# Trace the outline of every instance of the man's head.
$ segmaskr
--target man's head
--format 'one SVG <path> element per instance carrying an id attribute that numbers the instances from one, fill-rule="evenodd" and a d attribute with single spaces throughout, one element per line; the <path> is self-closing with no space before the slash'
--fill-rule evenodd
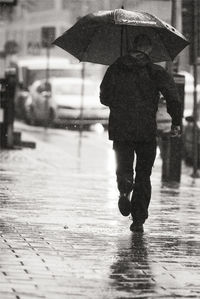
<path id="1" fill-rule="evenodd" d="M 132 48 L 130 51 L 130 53 L 134 51 L 140 51 L 145 53 L 149 55 L 151 53 L 152 49 L 152 43 L 150 38 L 145 34 L 141 34 L 136 36 L 133 43 Z"/>

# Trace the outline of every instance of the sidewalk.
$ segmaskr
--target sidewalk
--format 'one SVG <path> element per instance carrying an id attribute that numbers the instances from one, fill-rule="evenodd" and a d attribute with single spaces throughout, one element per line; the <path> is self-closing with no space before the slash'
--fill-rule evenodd
<path id="1" fill-rule="evenodd" d="M 1 252 L 0 267 L 0 299 L 33 299 L 44 298 L 48 299 L 95 298 L 105 299 L 118 298 L 200 298 L 200 185 L 200 178 L 195 181 L 189 176 L 189 171 L 184 165 L 181 186 L 166 186 L 161 183 L 161 161 L 158 154 L 153 171 L 152 180 L 153 189 L 152 200 L 143 236 L 131 233 L 129 229 L 131 222 L 129 218 L 125 218 L 120 215 L 117 208 L 117 192 L 114 172 L 115 166 L 112 146 L 107 140 L 107 134 L 99 135 L 93 132 L 83 133 L 81 143 L 77 132 L 29 127 L 18 124 L 24 139 L 37 142 L 36 148 L 0 152 L 0 248 Z"/>

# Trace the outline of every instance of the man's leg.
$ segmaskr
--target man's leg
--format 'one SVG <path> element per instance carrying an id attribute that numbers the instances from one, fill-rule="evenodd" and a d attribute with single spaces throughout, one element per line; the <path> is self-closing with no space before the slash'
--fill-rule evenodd
<path id="1" fill-rule="evenodd" d="M 151 197 L 151 183 L 150 178 L 152 170 L 156 155 L 156 139 L 152 142 L 146 143 L 136 143 L 135 149 L 137 157 L 136 168 L 136 173 L 134 189 L 131 201 L 131 212 L 133 219 L 133 223 L 142 225 L 148 217 L 148 209 Z"/>
<path id="2" fill-rule="evenodd" d="M 116 172 L 118 191 L 119 189 L 120 195 L 118 204 L 120 212 L 124 216 L 128 216 L 130 213 L 130 202 L 129 197 L 131 192 L 133 188 L 133 170 L 134 152 L 133 147 L 130 143 L 120 142 L 114 142 L 113 144 L 113 148 L 115 152 L 116 158 Z"/>

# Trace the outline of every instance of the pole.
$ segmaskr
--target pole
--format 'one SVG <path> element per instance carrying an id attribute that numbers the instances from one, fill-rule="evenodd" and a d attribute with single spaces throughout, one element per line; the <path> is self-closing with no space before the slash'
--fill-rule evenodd
<path id="1" fill-rule="evenodd" d="M 120 41 L 121 39 L 120 44 L 120 56 L 123 56 L 123 39 L 124 31 L 124 27 L 125 26 L 121 25 L 121 32 Z M 122 4 L 121 9 L 124 9 L 124 7 Z"/>
<path id="2" fill-rule="evenodd" d="M 80 153 L 82 143 L 82 139 L 83 123 L 83 117 L 84 105 L 84 101 L 85 85 L 85 64 L 84 62 L 82 63 L 81 76 L 82 81 L 81 88 L 81 92 L 80 97 L 81 95 L 80 110 L 80 115 L 79 120 L 80 118 L 79 134 L 79 151 Z"/>
<path id="3" fill-rule="evenodd" d="M 85 64 L 83 61 L 82 65 L 81 76 L 82 80 L 81 89 L 81 97 L 80 112 L 80 131 L 84 130 L 83 129 L 83 117 L 84 101 L 85 85 Z"/>
<path id="4" fill-rule="evenodd" d="M 182 27 L 181 22 L 181 16 L 182 4 L 182 0 L 171 0 L 171 25 L 180 31 L 181 31 Z M 172 61 L 168 61 L 166 65 L 167 72 L 168 71 L 171 75 L 173 72 L 173 63 Z"/>
<path id="5" fill-rule="evenodd" d="M 50 53 L 50 49 L 49 44 L 46 48 L 46 56 L 47 60 L 46 69 L 46 82 L 50 81 L 49 80 L 49 67 Z"/>
<path id="6" fill-rule="evenodd" d="M 181 169 L 182 147 L 182 138 L 171 138 L 169 132 L 162 132 L 161 136 L 162 150 L 161 148 L 162 154 L 162 180 L 170 182 L 180 182 L 181 178 Z M 179 75 L 175 73 L 173 61 L 169 61 L 166 65 L 166 68 L 169 74 L 174 77 L 174 79 L 183 107 L 184 105 L 184 79 Z M 171 0 L 171 22 L 172 26 L 177 28 L 180 24 L 180 19 L 181 4 L 181 0 Z"/>
<path id="7" fill-rule="evenodd" d="M 192 176 L 195 177 L 193 178 L 198 177 L 197 169 L 198 171 L 198 140 L 197 121 L 197 75 L 198 75 L 197 70 L 197 66 L 198 46 L 198 0 L 193 0 L 193 43 L 194 41 L 193 48 L 193 73 L 194 79 L 193 104 L 193 116 L 194 120 L 193 131 L 193 172 Z"/>
<path id="8" fill-rule="evenodd" d="M 48 44 L 46 47 L 46 60 L 47 58 L 46 65 L 46 88 L 47 90 L 45 91 L 48 91 L 48 88 L 47 88 L 49 81 L 50 73 L 49 75 L 50 69 L 49 65 L 50 61 L 50 47 Z M 46 130 L 49 125 L 49 97 L 50 96 L 46 95 L 45 100 L 45 104 L 46 118 L 44 127 Z"/>

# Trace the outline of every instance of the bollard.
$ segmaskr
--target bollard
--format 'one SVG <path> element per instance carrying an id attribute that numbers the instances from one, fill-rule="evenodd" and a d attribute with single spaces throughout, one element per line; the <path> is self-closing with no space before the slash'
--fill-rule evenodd
<path id="1" fill-rule="evenodd" d="M 5 120 L 6 102 L 6 97 L 7 99 L 6 92 L 6 82 L 5 78 L 1 78 L 0 81 L 0 147 L 1 149 L 6 147 L 7 141 L 7 136 L 6 138 L 7 132 Z"/>
<path id="2" fill-rule="evenodd" d="M 16 70 L 14 69 L 7 69 L 5 73 L 5 78 L 4 78 L 0 80 L 1 90 L 1 111 L 2 117 L 1 128 L 1 148 L 13 148 L 14 144 L 14 136 L 13 127 L 15 114 L 14 107 L 14 101 L 16 85 Z"/>
<path id="3" fill-rule="evenodd" d="M 170 133 L 165 133 L 161 135 L 161 147 L 162 167 L 162 181 L 167 182 L 180 182 L 181 178 L 182 151 L 183 147 L 182 138 L 180 137 L 170 137 Z"/>
<path id="4" fill-rule="evenodd" d="M 170 136 L 169 132 L 164 133 L 163 131 L 160 135 L 161 139 L 161 146 L 162 168 L 162 179 L 163 181 L 180 182 L 181 178 L 181 168 L 183 152 L 183 142 L 182 137 L 170 137 Z M 183 118 L 184 104 L 184 96 L 185 78 L 183 75 L 175 74 L 174 77 L 175 82 L 178 90 L 179 96 L 181 100 L 182 106 L 182 116 Z M 181 125 L 181 130 L 182 128 L 182 123 Z"/>

